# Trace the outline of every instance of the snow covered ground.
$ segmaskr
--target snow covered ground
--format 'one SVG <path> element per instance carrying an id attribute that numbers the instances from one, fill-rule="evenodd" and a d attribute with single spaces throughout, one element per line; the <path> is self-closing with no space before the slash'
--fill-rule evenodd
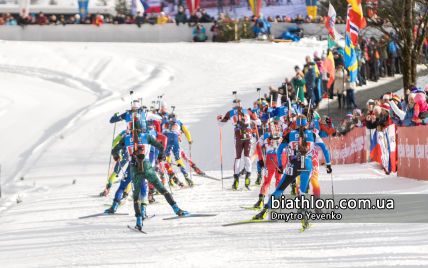
<path id="1" fill-rule="evenodd" d="M 78 217 L 103 211 L 112 199 L 95 197 L 105 184 L 113 126 L 107 123 L 109 118 L 114 112 L 124 111 L 129 105 L 128 91 L 132 88 L 147 106 L 162 93 L 168 104 L 177 106 L 177 114 L 190 128 L 195 140 L 192 150 L 193 159 L 212 175 L 219 177 L 219 139 L 215 115 L 222 114 L 231 107 L 232 91 L 237 89 L 240 98 L 249 106 L 256 95 L 256 88 L 279 84 L 285 76 L 291 76 L 294 65 L 302 64 L 305 56 L 323 48 L 322 44 L 310 40 L 299 44 L 274 44 L 256 43 L 234 44 L 133 44 L 0 42 L 0 112 L 2 140 L 1 155 L 3 196 L 0 203 L 0 262 L 3 267 L 189 267 L 257 267 L 270 265 L 296 267 L 343 267 L 428 266 L 428 224 L 318 224 L 303 234 L 298 233 L 299 224 L 261 224 L 223 228 L 221 224 L 249 218 L 255 213 L 239 207 L 253 204 L 257 200 L 258 190 L 229 192 L 231 180 L 225 180 L 225 190 L 220 189 L 222 183 L 194 176 L 197 186 L 193 189 L 174 190 L 174 197 L 180 206 L 192 212 L 217 213 L 215 217 L 163 221 L 162 218 L 172 216 L 172 211 L 161 196 L 156 199 L 160 202 L 149 206 L 149 214 L 155 213 L 155 217 L 145 222 L 146 236 L 131 232 L 125 226 L 134 222 L 131 204 L 127 204 L 118 212 L 129 212 L 128 216 L 122 215 L 84 219 Z M 384 176 L 374 165 L 334 166 L 335 193 L 428 193 L 428 182 Z M 229 125 L 223 129 L 225 174 L 230 176 L 233 156 L 232 130 Z M 323 193 L 330 193 L 330 178 L 321 167 L 321 188 Z M 17 198 L 23 201 L 16 205 Z"/>

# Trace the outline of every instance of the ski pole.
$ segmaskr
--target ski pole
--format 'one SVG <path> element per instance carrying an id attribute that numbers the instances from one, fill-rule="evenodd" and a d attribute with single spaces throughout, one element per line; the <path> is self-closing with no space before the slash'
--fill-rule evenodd
<path id="1" fill-rule="evenodd" d="M 109 159 L 108 171 L 107 175 L 107 179 L 109 178 L 111 165 L 111 158 L 112 160 L 111 152 L 113 148 L 114 138 L 115 138 L 116 126 L 116 122 L 114 123 L 114 127 L 112 141 L 111 149 L 109 155 L 110 156 Z M 0 196 L 1 198 L 1 193 Z"/>
<path id="2" fill-rule="evenodd" d="M 189 169 L 190 177 L 193 182 L 192 172 L 192 168 L 190 163 L 192 162 L 192 158 L 191 147 L 191 143 L 189 143 L 189 160 L 191 161 L 188 161 Z"/>
<path id="3" fill-rule="evenodd" d="M 333 175 L 334 174 L 330 173 L 331 177 L 331 183 L 332 193 L 333 203 L 335 203 L 334 194 L 334 188 L 333 184 L 334 186 L 333 181 Z M 334 207 L 333 205 L 333 209 L 334 211 Z"/>
<path id="4" fill-rule="evenodd" d="M 219 127 L 220 146 L 220 159 L 221 175 L 222 189 L 223 191 L 223 159 L 222 154 L 223 156 L 222 143 L 222 130 L 220 126 Z"/>
<path id="5" fill-rule="evenodd" d="M 334 187 L 333 176 L 332 172 L 330 173 L 331 177 L 331 185 L 332 193 L 333 203 L 335 202 L 334 199 Z M 328 148 L 329 146 L 329 151 L 331 154 L 331 137 L 329 134 L 329 143 Z M 334 206 L 333 209 L 334 211 Z M 332 162 L 332 159 L 331 160 Z"/>
<path id="6" fill-rule="evenodd" d="M 0 163 L 0 199 L 2 196 L 2 192 L 1 189 L 2 191 L 1 186 L 1 173 L 2 167 Z"/>
<path id="7" fill-rule="evenodd" d="M 173 195 L 173 193 L 170 180 L 169 178 L 168 183 L 171 195 Z"/>
<path id="8" fill-rule="evenodd" d="M 259 104 L 258 102 L 259 110 L 259 116 L 261 120 L 262 111 L 262 107 L 261 94 L 261 88 L 257 88 L 257 90 L 259 97 Z M 263 124 L 263 122 L 261 122 L 261 125 L 262 135 L 264 135 L 265 131 Z"/>

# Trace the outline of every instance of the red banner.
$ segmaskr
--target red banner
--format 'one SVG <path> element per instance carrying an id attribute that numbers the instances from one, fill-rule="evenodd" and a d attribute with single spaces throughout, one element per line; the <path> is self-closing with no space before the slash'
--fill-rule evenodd
<path id="1" fill-rule="evenodd" d="M 397 133 L 398 155 L 398 176 L 426 180 L 428 180 L 428 126 L 419 126 L 415 127 L 399 127 Z"/>
<path id="2" fill-rule="evenodd" d="M 365 136 L 366 132 L 365 128 L 355 128 L 344 136 L 323 139 L 328 148 L 330 152 L 331 157 L 331 161 L 333 165 L 349 164 L 360 163 L 367 163 L 366 150 L 366 140 Z M 324 163 L 324 159 L 321 161 Z"/>

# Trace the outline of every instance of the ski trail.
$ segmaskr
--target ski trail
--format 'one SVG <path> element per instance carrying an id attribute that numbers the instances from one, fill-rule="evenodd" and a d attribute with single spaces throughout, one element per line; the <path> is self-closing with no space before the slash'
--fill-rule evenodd
<path id="1" fill-rule="evenodd" d="M 55 122 L 45 129 L 44 134 L 37 140 L 26 150 L 21 153 L 15 171 L 11 172 L 9 177 L 3 183 L 4 190 L 13 182 L 12 178 L 22 178 L 44 154 L 52 144 L 70 134 L 76 126 L 78 121 L 88 119 L 88 116 L 101 112 L 113 106 L 117 106 L 117 103 L 127 95 L 117 94 L 117 90 L 105 88 L 94 79 L 88 80 L 76 77 L 66 73 L 43 68 L 39 68 L 22 66 L 0 65 L 0 73 L 12 73 L 26 76 L 33 77 L 68 86 L 74 89 L 89 93 L 96 97 L 94 102 L 66 116 Z M 160 86 L 165 86 L 173 79 L 165 68 L 154 66 L 149 74 L 141 79 L 134 79 L 135 86 L 133 87 L 139 94 L 151 94 L 159 89 Z M 2 200 L 3 205 L 0 208 L 0 212 L 10 206 L 17 197 L 19 195 L 23 196 L 27 190 L 22 189 L 19 194 L 11 195 L 7 201 Z M 102 76 L 105 66 L 113 59 L 101 60 L 93 74 L 96 77 Z M 5 108 L 0 114 L 7 112 Z M 141 66 L 138 70 L 145 70 Z M 4 99 L 3 103 L 6 104 L 6 99 Z M 147 90 L 145 86 L 152 89 Z M 156 87 L 157 83 L 159 87 Z"/>
<path id="2" fill-rule="evenodd" d="M 304 233 L 299 233 L 299 223 L 258 224 L 245 226 L 221 227 L 222 224 L 250 218 L 256 212 L 240 209 L 239 206 L 253 204 L 257 198 L 258 192 L 256 187 L 251 191 L 236 192 L 221 190 L 221 183 L 194 175 L 197 187 L 174 192 L 174 197 L 180 206 L 192 212 L 215 213 L 216 217 L 198 218 L 186 218 L 168 221 L 161 220 L 174 214 L 161 196 L 155 196 L 158 202 L 148 206 L 148 213 L 156 213 L 155 217 L 144 222 L 144 229 L 148 234 L 143 237 L 127 230 L 127 225 L 132 225 L 134 221 L 132 201 L 121 207 L 118 212 L 130 214 L 95 218 L 77 219 L 82 216 L 101 212 L 105 208 L 104 203 L 112 201 L 108 198 L 90 197 L 100 186 L 96 176 L 83 177 L 76 185 L 66 184 L 47 193 L 36 192 L 25 202 L 4 212 L 0 224 L 0 247 L 5 248 L 0 253 L 0 263 L 17 267 L 35 267 L 39 265 L 46 267 L 71 266 L 78 267 L 127 267 L 131 266 L 158 267 L 182 266 L 189 267 L 218 267 L 222 266 L 251 267 L 269 266 L 274 267 L 312 267 L 316 265 L 324 267 L 379 267 L 394 266 L 403 267 L 414 266 L 425 267 L 428 263 L 426 252 L 428 245 L 428 224 L 408 224 L 316 223 Z M 364 191 L 359 178 L 343 180 L 340 188 L 347 192 Z M 376 185 L 380 185 L 387 191 L 394 191 L 396 182 L 386 175 L 376 179 Z M 321 171 L 320 176 L 321 189 L 325 195 L 329 192 L 329 175 Z M 360 167 L 354 166 L 336 168 L 337 177 L 343 177 Z M 427 182 L 407 181 L 407 187 L 426 187 Z M 220 176 L 219 171 L 211 171 L 209 175 Z M 230 179 L 225 185 L 229 189 Z"/>

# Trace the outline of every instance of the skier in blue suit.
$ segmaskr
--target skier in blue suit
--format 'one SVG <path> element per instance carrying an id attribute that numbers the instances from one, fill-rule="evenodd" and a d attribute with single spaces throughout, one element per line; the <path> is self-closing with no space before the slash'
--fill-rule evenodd
<path id="1" fill-rule="evenodd" d="M 288 185 L 295 181 L 296 177 L 300 175 L 300 194 L 303 195 L 307 192 L 312 168 L 312 163 L 313 151 L 316 150 L 315 146 L 318 146 L 322 149 L 326 162 L 327 173 L 331 173 L 330 155 L 322 139 L 312 130 L 307 129 L 308 125 L 307 119 L 305 115 L 300 115 L 297 117 L 296 124 L 299 129 L 290 131 L 283 139 L 277 150 L 277 155 L 279 167 L 278 168 L 280 173 L 285 173 L 277 187 L 272 194 L 275 198 L 279 198 L 282 194 Z M 262 211 L 253 217 L 253 219 L 265 219 L 268 211 L 271 207 L 271 197 L 264 207 Z M 287 155 L 288 159 L 287 166 L 284 171 L 281 165 L 282 161 L 282 151 L 286 148 L 287 150 Z"/>

